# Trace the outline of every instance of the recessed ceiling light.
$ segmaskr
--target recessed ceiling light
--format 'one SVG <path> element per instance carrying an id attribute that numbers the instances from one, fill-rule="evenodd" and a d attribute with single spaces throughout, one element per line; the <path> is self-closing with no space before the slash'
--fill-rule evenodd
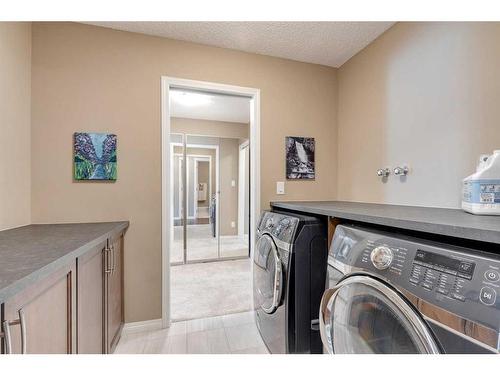
<path id="1" fill-rule="evenodd" d="M 196 93 L 191 92 L 175 91 L 171 91 L 170 96 L 172 100 L 181 105 L 193 107 L 191 106 L 202 106 L 210 104 L 212 102 L 211 98 L 207 95 Z"/>

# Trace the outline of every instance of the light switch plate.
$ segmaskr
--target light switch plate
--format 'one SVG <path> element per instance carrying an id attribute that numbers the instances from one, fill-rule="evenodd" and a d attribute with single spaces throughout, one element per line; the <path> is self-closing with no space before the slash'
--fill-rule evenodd
<path id="1" fill-rule="evenodd" d="M 232 180 L 231 182 L 231 186 L 234 187 L 236 186 L 236 184 L 235 180 Z"/>
<path id="2" fill-rule="evenodd" d="M 284 195 L 285 193 L 285 183 L 281 181 L 278 181 L 276 184 L 276 194 L 280 195 Z"/>

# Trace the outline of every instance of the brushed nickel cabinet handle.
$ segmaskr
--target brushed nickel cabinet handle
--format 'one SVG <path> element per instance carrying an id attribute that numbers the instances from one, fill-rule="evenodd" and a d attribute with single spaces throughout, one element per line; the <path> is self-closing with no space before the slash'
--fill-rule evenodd
<path id="1" fill-rule="evenodd" d="M 26 318 L 24 314 L 24 310 L 20 308 L 19 313 L 19 322 L 21 325 L 21 354 L 28 354 L 28 352 L 26 348 L 28 343 L 26 332 Z"/>
<path id="2" fill-rule="evenodd" d="M 4 335 L 5 345 L 5 353 L 7 354 L 11 354 L 12 352 L 12 347 L 10 329 L 10 322 L 8 321 L 4 321 L 3 324 Z"/>
<path id="3" fill-rule="evenodd" d="M 110 262 L 110 254 L 111 250 L 110 248 L 106 246 L 105 250 L 104 248 L 105 254 L 105 273 L 111 273 Z"/>
<path id="4" fill-rule="evenodd" d="M 3 334 L 5 341 L 5 348 L 6 354 L 12 354 L 12 341 L 11 335 L 10 326 L 15 325 L 20 325 L 21 333 L 21 354 L 27 354 L 27 344 L 26 329 L 24 309 L 21 309 L 18 311 L 19 319 L 9 321 L 7 320 L 3 322 L 3 326 L 4 334 Z"/>
<path id="5" fill-rule="evenodd" d="M 114 246 L 114 244 L 112 244 L 113 263 L 112 264 L 112 274 L 116 273 L 115 272 L 116 266 L 116 254 Z"/>
<path id="6" fill-rule="evenodd" d="M 20 326 L 21 334 L 21 354 L 27 354 L 27 334 L 26 329 L 25 314 L 23 309 L 18 310 Z"/>

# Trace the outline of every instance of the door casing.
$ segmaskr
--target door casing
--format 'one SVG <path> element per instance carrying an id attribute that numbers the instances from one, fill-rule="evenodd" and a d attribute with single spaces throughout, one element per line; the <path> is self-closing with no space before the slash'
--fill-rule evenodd
<path id="1" fill-rule="evenodd" d="M 162 220 L 161 224 L 162 242 L 162 328 L 170 327 L 170 243 L 172 238 L 170 229 L 173 225 L 172 218 L 173 208 L 170 203 L 172 191 L 171 185 L 170 162 L 171 158 L 170 135 L 171 128 L 170 117 L 170 88 L 198 90 L 248 97 L 250 101 L 250 217 L 250 258 L 253 258 L 256 230 L 260 214 L 260 93 L 260 89 L 232 85 L 162 76 L 161 81 L 161 122 L 162 178 L 161 182 L 162 188 Z M 251 265 L 253 273 L 253 261 Z"/>

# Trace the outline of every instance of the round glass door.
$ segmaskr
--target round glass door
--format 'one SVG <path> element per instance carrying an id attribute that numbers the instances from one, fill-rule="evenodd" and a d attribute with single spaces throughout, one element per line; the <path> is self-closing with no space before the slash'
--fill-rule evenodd
<path id="1" fill-rule="evenodd" d="M 337 287 L 326 291 L 321 304 L 320 319 L 322 342 L 330 353 L 341 354 L 351 353 L 356 354 L 368 353 L 373 354 L 402 354 L 439 353 L 439 349 L 426 323 L 397 292 L 377 280 L 367 276 L 352 276 L 339 283 Z"/>
<path id="2" fill-rule="evenodd" d="M 277 308 L 281 299 L 282 283 L 282 269 L 276 246 L 269 235 L 264 234 L 257 242 L 254 257 L 254 277 L 255 299 L 255 305 L 258 306 L 267 313 L 273 313 Z"/>

